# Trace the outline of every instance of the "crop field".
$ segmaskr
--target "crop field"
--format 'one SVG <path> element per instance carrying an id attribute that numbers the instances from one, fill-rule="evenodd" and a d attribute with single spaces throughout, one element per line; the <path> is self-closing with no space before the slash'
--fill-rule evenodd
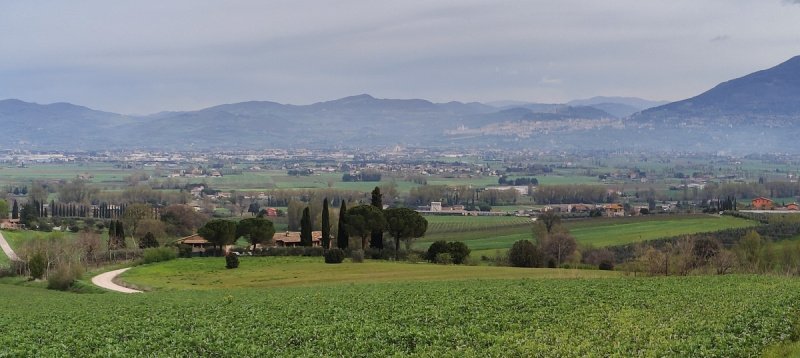
<path id="1" fill-rule="evenodd" d="M 744 276 L 707 276 L 654 278 L 478 280 L 435 282 L 347 284 L 305 287 L 185 291 L 165 291 L 131 295 L 113 294 L 72 294 L 11 285 L 0 285 L 0 327 L 0 356 L 387 356 L 630 357 L 672 356 L 691 357 L 756 357 L 768 346 L 789 339 L 796 330 L 800 297 L 800 281 L 791 278 Z"/>
<path id="2" fill-rule="evenodd" d="M 347 262 L 336 265 L 325 264 L 320 257 L 241 257 L 239 269 L 229 270 L 224 268 L 224 258 L 204 258 L 178 259 L 162 263 L 139 266 L 125 273 L 121 277 L 124 282 L 146 290 L 261 288 L 320 285 L 391 282 L 436 281 L 475 279 L 566 278 L 598 278 L 619 276 L 620 272 L 589 270 L 522 269 L 507 267 L 441 265 L 367 260 L 364 264 Z"/>
<path id="3" fill-rule="evenodd" d="M 567 222 L 566 226 L 579 243 L 601 246 L 617 245 L 687 234 L 716 231 L 724 229 L 750 227 L 758 224 L 754 221 L 727 216 L 658 216 L 654 217 L 608 218 Z"/>
<path id="4" fill-rule="evenodd" d="M 683 216 L 654 216 L 615 218 L 601 218 L 570 220 L 562 222 L 579 243 L 592 245 L 597 247 L 624 244 L 686 234 L 715 231 L 723 229 L 756 226 L 756 222 L 744 219 L 726 216 L 719 217 L 708 215 L 685 215 Z M 447 216 L 425 216 L 429 223 L 428 233 L 414 244 L 416 248 L 425 249 L 435 240 L 463 241 L 477 254 L 485 254 L 509 248 L 516 241 L 532 238 L 532 223 L 528 218 L 512 217 L 469 217 Z"/>
<path id="5" fill-rule="evenodd" d="M 93 183 L 102 185 L 115 184 L 123 184 L 125 178 L 133 173 L 143 171 L 140 169 L 128 169 L 116 168 L 112 165 L 107 163 L 66 163 L 64 164 L 32 164 L 28 167 L 23 168 L 9 167 L 8 166 L 0 168 L 0 186 L 4 187 L 8 185 L 29 185 L 34 180 L 48 181 L 49 180 L 70 180 L 81 174 L 89 174 L 93 177 L 89 180 Z"/>

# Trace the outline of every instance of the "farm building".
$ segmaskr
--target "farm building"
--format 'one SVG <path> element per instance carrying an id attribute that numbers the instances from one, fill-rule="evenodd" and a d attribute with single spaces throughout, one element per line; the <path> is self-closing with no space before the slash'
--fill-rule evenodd
<path id="1" fill-rule="evenodd" d="M 625 215 L 624 208 L 622 205 L 615 203 L 613 204 L 609 204 L 604 206 L 604 208 L 606 216 L 611 217 L 623 216 Z"/>
<path id="2" fill-rule="evenodd" d="M 292 247 L 301 246 L 300 232 L 295 232 L 285 231 L 287 232 L 276 233 L 273 237 L 273 243 L 278 247 Z M 322 231 L 312 231 L 312 246 L 316 247 L 321 246 Z"/>
<path id="3" fill-rule="evenodd" d="M 772 200 L 768 198 L 763 197 L 759 197 L 754 199 L 753 199 L 751 203 L 752 207 L 757 210 L 769 210 L 774 208 L 774 204 Z"/>
<path id="4" fill-rule="evenodd" d="M 192 246 L 192 255 L 201 255 L 205 254 L 207 249 L 215 247 L 212 243 L 198 234 L 194 234 L 189 236 L 182 238 L 177 241 L 178 244 L 187 245 Z M 231 245 L 228 245 L 223 249 L 227 252 Z"/>

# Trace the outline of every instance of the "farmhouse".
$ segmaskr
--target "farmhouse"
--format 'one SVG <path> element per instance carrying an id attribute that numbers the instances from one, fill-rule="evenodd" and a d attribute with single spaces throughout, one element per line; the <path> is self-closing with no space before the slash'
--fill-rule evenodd
<path id="1" fill-rule="evenodd" d="M 0 219 L 0 229 L 13 230 L 17 230 L 22 228 L 22 226 L 19 221 L 19 219 Z"/>
<path id="2" fill-rule="evenodd" d="M 619 204 L 615 203 L 613 204 L 609 204 L 604 206 L 604 209 L 607 216 L 610 217 L 624 216 L 624 207 Z"/>
<path id="3" fill-rule="evenodd" d="M 797 211 L 800 210 L 800 205 L 797 204 L 799 203 L 791 203 L 786 205 L 785 210 L 793 211 Z"/>
<path id="4" fill-rule="evenodd" d="M 182 238 L 177 241 L 178 244 L 187 245 L 192 246 L 192 255 L 204 255 L 206 251 L 214 247 L 214 244 L 209 241 L 198 234 L 194 234 L 189 236 Z M 234 245 L 225 245 L 223 248 L 224 253 L 227 253 Z"/>
<path id="5" fill-rule="evenodd" d="M 273 241 L 276 247 L 292 247 L 301 246 L 300 232 L 295 232 L 285 231 L 287 232 L 277 233 L 273 236 Z M 322 231 L 312 231 L 312 246 L 316 247 L 321 246 Z"/>
<path id="6" fill-rule="evenodd" d="M 774 208 L 774 204 L 772 200 L 768 198 L 763 197 L 759 197 L 752 200 L 752 207 L 757 210 L 769 210 Z"/>

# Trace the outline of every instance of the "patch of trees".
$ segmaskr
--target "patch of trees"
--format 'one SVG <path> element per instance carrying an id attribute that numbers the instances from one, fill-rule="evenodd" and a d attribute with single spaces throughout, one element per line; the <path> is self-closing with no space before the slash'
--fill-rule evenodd
<path id="1" fill-rule="evenodd" d="M 292 176 L 309 176 L 313 174 L 314 173 L 312 169 L 290 169 L 287 171 L 287 175 Z"/>
<path id="2" fill-rule="evenodd" d="M 606 187 L 597 185 L 543 185 L 539 186 L 533 196 L 537 204 L 556 204 L 579 203 L 601 203 L 614 202 L 617 198 L 616 194 L 608 192 Z"/>
<path id="3" fill-rule="evenodd" d="M 698 237 L 686 236 L 674 241 L 667 242 L 660 246 L 646 244 L 637 246 L 636 255 L 624 266 L 627 271 L 639 272 L 651 275 L 686 275 L 694 273 L 706 273 L 725 274 L 733 272 L 754 273 L 777 273 L 789 275 L 800 275 L 800 242 L 792 241 L 782 245 L 778 251 L 770 239 L 762 237 L 756 230 L 748 230 L 731 246 L 727 247 L 714 237 Z"/>
<path id="4" fill-rule="evenodd" d="M 498 185 L 507 185 L 522 186 L 531 185 L 538 186 L 538 179 L 533 177 L 526 177 L 510 178 L 505 175 L 501 175 L 498 180 Z"/>

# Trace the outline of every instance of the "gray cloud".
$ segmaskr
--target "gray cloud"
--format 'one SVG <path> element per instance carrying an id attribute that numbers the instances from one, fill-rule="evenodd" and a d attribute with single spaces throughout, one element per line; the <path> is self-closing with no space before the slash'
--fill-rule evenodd
<path id="1" fill-rule="evenodd" d="M 220 103 L 248 100 L 273 100 L 286 103 L 308 103 L 362 93 L 385 97 L 472 101 L 515 100 L 554 102 L 597 95 L 620 95 L 672 100 L 688 97 L 728 79 L 776 64 L 797 54 L 796 19 L 800 8 L 787 8 L 780 2 L 757 2 L 742 0 L 611 1 L 589 2 L 576 0 L 495 2 L 486 0 L 440 1 L 256 1 L 91 1 L 75 2 L 0 2 L 0 97 L 42 102 L 67 101 L 105 110 L 138 113 L 199 108 Z"/>

